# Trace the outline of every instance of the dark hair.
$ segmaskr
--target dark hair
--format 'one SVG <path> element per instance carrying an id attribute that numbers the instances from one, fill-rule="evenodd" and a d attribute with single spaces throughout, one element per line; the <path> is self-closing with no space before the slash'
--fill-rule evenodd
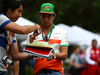
<path id="1" fill-rule="evenodd" d="M 5 14 L 10 7 L 12 10 L 13 11 L 18 8 L 22 5 L 24 9 L 24 5 L 22 1 L 20 0 L 3 0 L 3 3 L 0 9 L 0 13 L 5 12 Z"/>
<path id="2" fill-rule="evenodd" d="M 93 42 L 97 42 L 96 38 L 95 40 L 94 38 L 92 41 L 93 44 Z"/>
<path id="3" fill-rule="evenodd" d="M 73 49 L 74 52 L 77 48 L 81 48 L 78 46 L 74 46 Z"/>

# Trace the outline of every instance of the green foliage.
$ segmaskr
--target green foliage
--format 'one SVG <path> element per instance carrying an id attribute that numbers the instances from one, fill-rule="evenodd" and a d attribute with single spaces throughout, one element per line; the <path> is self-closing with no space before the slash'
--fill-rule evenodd
<path id="1" fill-rule="evenodd" d="M 29 75 L 34 75 L 33 69 L 29 66 L 27 66 L 26 71 L 26 73 L 24 74 Z"/>

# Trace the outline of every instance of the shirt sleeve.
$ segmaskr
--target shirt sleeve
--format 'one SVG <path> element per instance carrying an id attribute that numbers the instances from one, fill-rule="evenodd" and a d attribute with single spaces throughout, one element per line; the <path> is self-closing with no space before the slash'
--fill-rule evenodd
<path id="1" fill-rule="evenodd" d="M 4 15 L 0 15 L 0 30 L 2 30 L 8 23 L 13 22 L 11 20 Z"/>
<path id="2" fill-rule="evenodd" d="M 90 51 L 91 47 L 89 47 L 88 49 L 87 47 L 86 53 L 86 57 L 85 58 L 87 63 L 91 65 L 94 65 L 95 63 L 95 61 L 91 60 L 90 57 Z"/>
<path id="3" fill-rule="evenodd" d="M 17 43 L 16 36 L 13 37 L 13 42 L 11 43 Z"/>
<path id="4" fill-rule="evenodd" d="M 70 58 L 70 60 L 74 60 L 75 55 L 74 57 L 73 53 Z"/>
<path id="5" fill-rule="evenodd" d="M 66 31 L 64 31 L 64 32 L 61 39 L 61 47 L 65 46 L 69 46 L 68 41 L 68 35 Z"/>

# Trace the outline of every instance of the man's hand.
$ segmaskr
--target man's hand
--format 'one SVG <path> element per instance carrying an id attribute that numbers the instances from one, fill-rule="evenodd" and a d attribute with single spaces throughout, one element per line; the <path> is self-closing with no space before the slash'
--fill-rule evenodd
<path id="1" fill-rule="evenodd" d="M 33 57 L 38 57 L 33 55 L 28 54 L 28 57 L 27 55 L 28 60 L 35 58 Z"/>
<path id="2" fill-rule="evenodd" d="M 36 39 L 34 38 L 40 34 L 40 32 L 39 34 L 36 30 L 34 33 L 30 35 L 30 37 L 29 42 L 31 43 Z"/>
<path id="3" fill-rule="evenodd" d="M 81 68 L 85 66 L 81 64 L 80 64 L 74 66 L 77 68 Z"/>
<path id="4" fill-rule="evenodd" d="M 47 60 L 49 61 L 53 59 L 54 59 L 54 55 L 56 54 L 52 53 L 51 52 L 50 58 Z"/>
<path id="5" fill-rule="evenodd" d="M 32 43 L 35 39 L 35 37 L 39 35 L 41 33 L 41 29 L 39 25 L 38 24 L 34 25 L 36 26 L 36 31 L 34 31 L 34 33 L 30 35 L 30 37 L 29 42 Z"/>
<path id="6" fill-rule="evenodd" d="M 29 43 L 32 43 L 35 39 L 36 36 L 32 34 L 30 36 Z"/>
<path id="7" fill-rule="evenodd" d="M 95 65 L 98 65 L 97 61 L 96 63 L 95 61 Z"/>

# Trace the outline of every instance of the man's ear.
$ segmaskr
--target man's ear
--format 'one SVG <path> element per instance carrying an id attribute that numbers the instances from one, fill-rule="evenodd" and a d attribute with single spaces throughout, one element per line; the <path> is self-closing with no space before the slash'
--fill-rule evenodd
<path id="1" fill-rule="evenodd" d="M 55 16 L 56 18 L 56 13 Z"/>
<path id="2" fill-rule="evenodd" d="M 53 15 L 55 19 L 56 15 L 56 14 Z"/>
<path id="3" fill-rule="evenodd" d="M 10 7 L 7 12 L 10 14 L 12 11 L 12 9 Z"/>

